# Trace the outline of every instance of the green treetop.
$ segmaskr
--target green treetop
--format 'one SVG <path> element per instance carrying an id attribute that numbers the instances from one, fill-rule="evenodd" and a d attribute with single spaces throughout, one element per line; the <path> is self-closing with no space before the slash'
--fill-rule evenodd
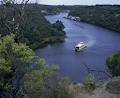
<path id="1" fill-rule="evenodd" d="M 26 65 L 30 63 L 31 63 L 32 60 L 35 56 L 34 52 L 27 46 L 24 44 L 20 43 L 16 43 L 14 39 L 16 37 L 12 34 L 10 35 L 8 35 L 0 39 L 0 92 L 4 91 L 8 91 L 9 88 L 7 88 L 11 86 L 9 85 L 12 85 L 10 81 L 11 81 L 15 74 L 16 73 L 19 71 L 20 71 L 25 67 L 21 65 Z"/>

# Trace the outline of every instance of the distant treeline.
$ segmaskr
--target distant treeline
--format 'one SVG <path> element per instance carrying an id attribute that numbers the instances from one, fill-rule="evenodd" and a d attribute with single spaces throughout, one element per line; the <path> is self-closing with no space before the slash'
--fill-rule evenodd
<path id="1" fill-rule="evenodd" d="M 101 26 L 114 31 L 120 32 L 120 6 L 118 5 L 97 5 L 95 6 L 74 6 L 69 10 L 71 10 L 69 14 L 70 15 L 75 16 L 79 16 L 81 19 L 81 21 L 86 22 L 97 25 Z"/>
<path id="2" fill-rule="evenodd" d="M 50 5 L 37 5 L 39 6 L 41 10 L 46 10 L 47 11 L 47 15 L 53 15 L 59 13 L 60 13 L 63 9 L 64 11 L 63 6 Z"/>

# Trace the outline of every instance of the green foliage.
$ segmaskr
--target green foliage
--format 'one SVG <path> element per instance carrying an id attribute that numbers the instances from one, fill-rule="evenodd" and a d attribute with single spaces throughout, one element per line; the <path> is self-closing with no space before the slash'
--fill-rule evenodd
<path id="1" fill-rule="evenodd" d="M 11 5 L 12 1 L 13 0 L 1 0 L 0 11 L 0 36 L 4 36 L 11 33 L 14 33 L 14 31 L 13 27 L 14 23 L 12 19 L 13 19 L 13 15 L 12 14 L 13 10 L 13 6 Z"/>
<path id="2" fill-rule="evenodd" d="M 95 81 L 95 77 L 91 74 L 88 74 L 85 79 L 84 83 L 85 89 L 86 90 L 89 92 L 92 92 L 96 87 Z"/>
<path id="3" fill-rule="evenodd" d="M 94 6 L 75 6 L 72 8 L 70 13 L 68 14 L 74 16 L 79 16 L 81 19 L 81 21 L 90 23 L 104 27 L 109 29 L 112 30 L 119 32 L 120 32 L 120 6 L 118 5 L 119 6 L 115 5 L 98 5 Z"/>
<path id="4" fill-rule="evenodd" d="M 111 76 L 120 76 L 120 52 L 116 52 L 118 53 L 114 53 L 112 56 L 108 57 L 106 61 L 109 72 L 113 75 Z"/>
<path id="5" fill-rule="evenodd" d="M 14 39 L 16 37 L 13 35 L 8 36 L 10 35 L 8 35 L 4 37 L 0 40 L 0 54 L 1 58 L 5 58 L 7 60 L 11 62 L 11 64 L 14 64 L 19 62 L 26 63 L 30 63 L 31 61 L 35 56 L 34 52 L 27 46 L 24 44 L 20 43 L 16 43 Z"/>
<path id="6" fill-rule="evenodd" d="M 27 43 L 30 47 L 34 49 L 40 47 L 42 47 L 46 45 L 51 43 L 62 42 L 64 41 L 65 33 L 63 30 L 63 29 L 60 28 L 60 30 L 58 30 L 56 25 L 56 28 L 51 24 L 47 21 L 41 13 L 40 6 L 36 6 L 39 8 L 37 8 L 33 5 L 28 5 L 25 11 L 25 20 L 23 25 L 22 26 L 23 37 L 21 39 L 22 42 L 27 42 Z M 58 25 L 59 26 L 61 25 L 62 27 L 63 25 L 60 21 L 60 25 Z"/>
<path id="7" fill-rule="evenodd" d="M 38 48 L 39 46 L 43 46 L 47 44 L 64 41 L 65 33 L 63 30 L 64 26 L 63 26 L 62 22 L 59 21 L 58 23 L 54 24 L 53 25 L 48 22 L 41 13 L 41 11 L 40 6 L 36 6 L 35 4 L 26 5 L 28 0 L 24 0 L 24 1 L 23 4 L 15 4 L 15 0 L 3 0 L 1 1 L 0 10 L 0 39 L 0 90 L 0 98 L 4 96 L 8 98 L 12 97 L 16 98 L 20 97 L 23 88 L 24 97 L 27 98 L 35 98 L 41 97 L 41 96 L 46 98 L 50 93 L 51 89 L 54 85 L 49 89 L 49 86 L 51 86 L 51 82 L 55 80 L 57 77 L 58 66 L 54 66 L 50 67 L 47 65 L 43 59 L 41 59 L 37 62 L 37 66 L 30 71 L 30 67 L 27 71 L 26 69 L 27 65 L 29 65 L 35 57 L 36 57 L 34 52 L 26 45 L 28 45 L 32 48 Z M 21 90 L 21 80 L 23 80 L 23 87 Z M 26 44 L 21 43 L 21 42 L 25 42 Z M 26 3 L 25 5 L 24 3 L 25 1 Z M 24 75 L 24 79 L 22 79 L 23 77 Z M 46 94 L 45 92 L 47 92 L 47 96 Z"/>
<path id="8" fill-rule="evenodd" d="M 49 67 L 46 63 L 44 59 L 40 59 L 40 61 L 39 59 L 35 68 L 29 72 L 25 74 L 23 81 L 23 90 L 24 98 L 72 98 L 70 97 L 71 95 L 68 88 L 70 83 L 68 79 L 64 78 L 62 78 L 62 79 L 57 76 L 58 66 L 53 66 Z"/>
<path id="9" fill-rule="evenodd" d="M 9 84 L 7 82 L 7 81 L 12 74 L 12 69 L 10 65 L 9 61 L 7 61 L 3 58 L 1 58 L 0 61 L 0 91 L 3 91 L 9 89 L 8 85 L 9 86 Z"/>
<path id="10" fill-rule="evenodd" d="M 1 1 L 0 10 L 0 37 L 2 37 L 10 34 L 13 33 L 15 34 L 15 38 L 17 42 L 23 42 L 30 46 L 30 47 L 34 49 L 40 47 L 46 46 L 46 45 L 51 43 L 62 42 L 64 41 L 65 33 L 63 30 L 64 29 L 58 30 L 58 29 L 53 27 L 53 25 L 48 22 L 45 18 L 41 12 L 42 8 L 48 9 L 50 13 L 54 12 L 51 6 L 51 8 L 47 8 L 40 5 L 32 4 L 27 4 L 27 2 L 28 0 L 24 0 L 23 3 L 23 4 L 15 4 L 17 3 L 13 0 L 3 0 Z M 55 13 L 60 9 L 56 9 Z M 24 4 L 25 2 L 26 2 L 26 4 Z"/>
<path id="11" fill-rule="evenodd" d="M 7 87 L 8 86 L 12 84 L 10 82 L 14 75 L 14 72 L 17 71 L 15 70 L 20 68 L 21 69 L 25 67 L 21 65 L 32 63 L 31 62 L 32 60 L 35 56 L 34 52 L 27 46 L 24 44 L 20 43 L 16 43 L 14 39 L 16 37 L 12 34 L 10 35 L 8 35 L 0 39 L 0 91 L 4 91 L 8 90 Z"/>
<path id="12" fill-rule="evenodd" d="M 73 94 L 70 90 L 69 88 L 70 84 L 70 80 L 67 78 L 65 77 L 60 79 L 56 81 L 55 80 L 56 84 L 55 82 L 53 87 L 50 88 L 52 89 L 49 89 L 49 92 L 47 96 L 45 97 L 48 98 L 73 98 Z"/>
<path id="13" fill-rule="evenodd" d="M 41 7 L 40 5 L 30 4 L 26 5 L 22 11 L 23 5 L 20 5 L 11 3 L 11 2 L 15 2 L 13 0 L 10 2 L 10 7 L 9 5 L 8 7 L 6 2 L 1 5 L 0 8 L 0 36 L 4 36 L 13 33 L 15 34 L 16 40 L 18 42 L 26 43 L 28 45 L 32 48 L 34 49 L 40 47 L 46 46 L 46 45 L 51 43 L 62 42 L 64 41 L 65 33 L 63 30 L 64 29 L 58 30 L 58 29 L 53 27 L 53 25 L 48 22 L 45 18 L 41 12 Z M 6 0 L 9 1 L 11 0 Z"/>
<path id="14" fill-rule="evenodd" d="M 53 24 L 53 27 L 57 29 L 58 31 L 62 31 L 64 28 L 64 26 L 62 22 L 58 20 L 57 19 L 56 23 Z"/>
<path id="15" fill-rule="evenodd" d="M 37 61 L 37 64 L 35 68 L 29 72 L 25 74 L 23 81 L 23 90 L 25 98 L 27 97 L 28 98 L 37 98 L 43 95 L 44 92 L 43 91 L 44 88 L 47 83 L 48 82 L 44 79 L 46 78 L 55 71 L 51 69 L 53 68 L 51 67 L 49 68 L 47 64 L 46 66 L 46 63 L 44 59 L 41 59 Z"/>

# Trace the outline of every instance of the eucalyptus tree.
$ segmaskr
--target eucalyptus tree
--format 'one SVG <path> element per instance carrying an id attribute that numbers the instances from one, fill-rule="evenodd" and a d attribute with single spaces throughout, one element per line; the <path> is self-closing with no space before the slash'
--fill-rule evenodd
<path id="1" fill-rule="evenodd" d="M 32 59 L 36 58 L 34 53 L 29 47 L 24 44 L 20 43 L 16 43 L 14 39 L 16 37 L 13 35 L 8 35 L 6 36 L 1 38 L 0 41 L 0 98 L 18 98 L 17 96 L 20 89 L 20 87 L 21 79 L 25 72 L 25 68 L 27 71 L 27 65 L 29 65 L 31 63 Z"/>
<path id="2" fill-rule="evenodd" d="M 45 61 L 44 59 L 40 59 L 37 61 L 37 65 L 33 68 L 34 69 L 30 71 L 24 75 L 23 82 L 23 88 L 22 86 L 23 92 L 23 98 L 72 98 L 72 94 L 69 89 L 70 83 L 71 83 L 69 79 L 64 77 L 64 79 L 62 76 L 62 78 L 58 76 L 58 73 L 59 67 L 55 65 L 51 66 L 48 66 Z"/>

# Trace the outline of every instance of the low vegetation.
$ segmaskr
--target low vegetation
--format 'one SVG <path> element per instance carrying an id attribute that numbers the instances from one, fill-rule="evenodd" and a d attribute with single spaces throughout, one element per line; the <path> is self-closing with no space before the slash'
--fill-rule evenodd
<path id="1" fill-rule="evenodd" d="M 85 90 L 89 92 L 93 92 L 91 91 L 95 90 L 96 86 L 95 78 L 92 74 L 88 74 L 85 79 L 83 83 L 84 85 Z"/>

